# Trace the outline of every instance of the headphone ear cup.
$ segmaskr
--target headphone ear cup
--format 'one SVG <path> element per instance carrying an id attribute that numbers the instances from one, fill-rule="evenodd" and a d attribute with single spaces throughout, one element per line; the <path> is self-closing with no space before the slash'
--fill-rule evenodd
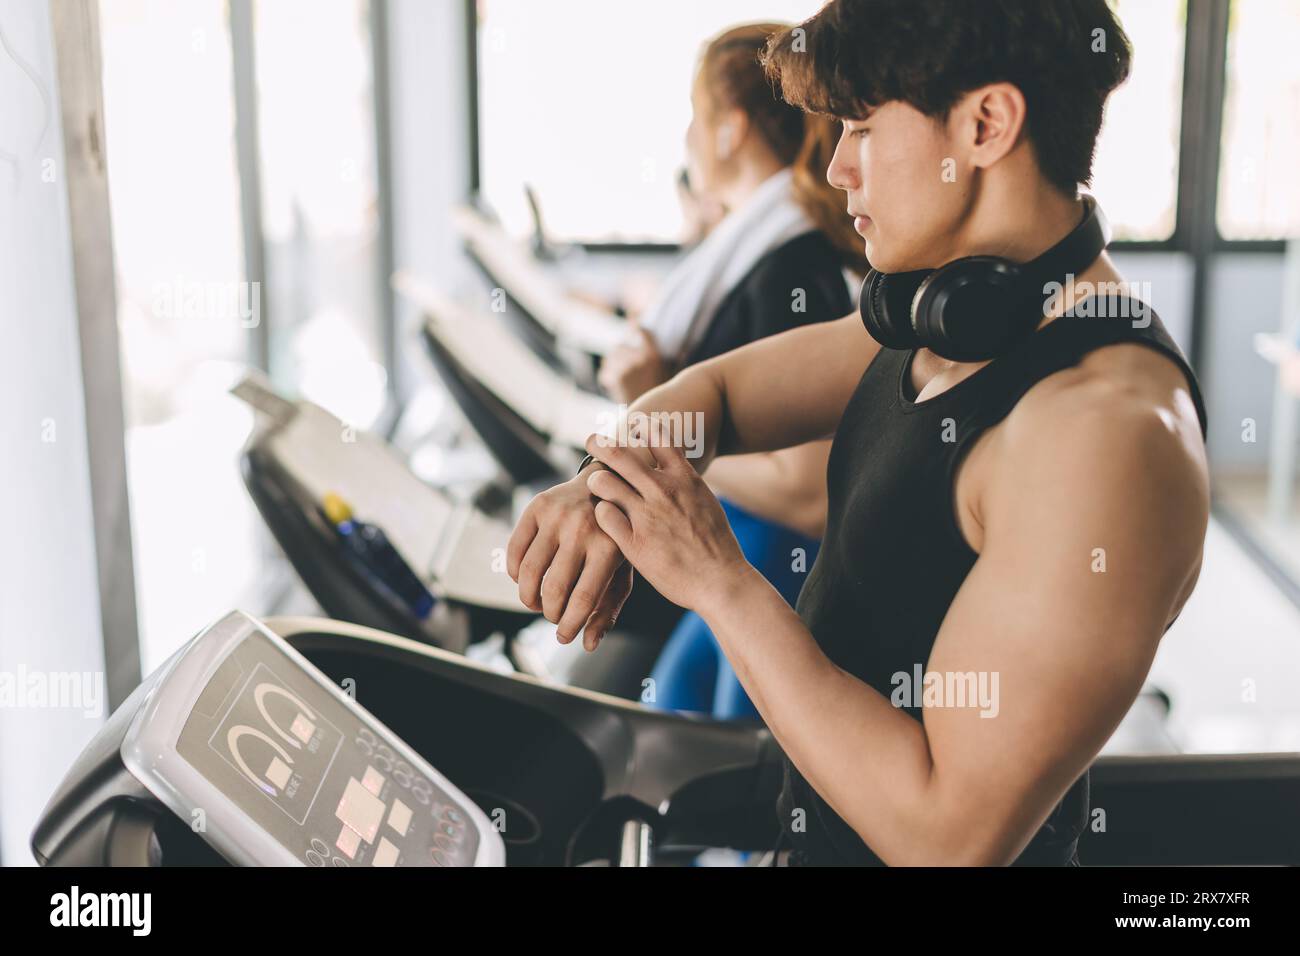
<path id="1" fill-rule="evenodd" d="M 930 270 L 892 274 L 881 273 L 873 269 L 868 272 L 859 296 L 859 311 L 866 330 L 883 347 L 898 350 L 908 350 L 920 347 L 921 343 L 912 322 L 912 303 L 916 293 Z"/>
<path id="2" fill-rule="evenodd" d="M 918 341 L 941 357 L 960 362 L 983 361 L 999 356 L 1016 340 L 1036 328 L 1035 310 L 1022 301 L 1022 273 L 1019 266 L 1001 258 L 988 256 L 975 256 L 953 261 L 934 272 L 917 287 L 912 314 L 914 331 Z"/>

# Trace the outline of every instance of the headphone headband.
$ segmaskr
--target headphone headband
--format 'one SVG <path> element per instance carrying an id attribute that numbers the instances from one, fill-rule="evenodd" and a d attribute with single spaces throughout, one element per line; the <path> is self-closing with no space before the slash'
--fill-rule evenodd
<path id="1" fill-rule="evenodd" d="M 1108 221 L 1094 197 L 1085 194 L 1080 197 L 1084 208 L 1083 220 L 1068 234 L 1055 245 L 1033 260 L 1020 266 L 1022 280 L 1034 294 L 1039 294 L 1046 284 L 1063 280 L 1070 275 L 1076 275 L 1088 267 L 1105 249 L 1111 241 L 1111 231 Z"/>

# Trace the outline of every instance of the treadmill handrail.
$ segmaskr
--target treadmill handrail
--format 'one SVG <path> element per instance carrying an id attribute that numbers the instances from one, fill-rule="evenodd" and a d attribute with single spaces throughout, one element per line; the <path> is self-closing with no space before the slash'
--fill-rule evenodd
<path id="1" fill-rule="evenodd" d="M 467 249 L 485 271 L 509 291 L 513 298 L 545 329 L 558 339 L 599 357 L 607 354 L 627 336 L 626 324 L 614 314 L 583 302 L 567 294 L 553 276 L 540 266 L 528 250 L 512 239 L 500 228 L 471 207 L 461 206 L 453 210 L 452 219 Z"/>
<path id="2" fill-rule="evenodd" d="M 469 376 L 486 388 L 538 434 L 573 450 L 582 449 L 589 434 L 616 425 L 618 404 L 580 389 L 576 383 L 556 372 L 506 330 L 494 312 L 473 312 L 424 281 L 408 273 L 396 273 L 393 278 L 393 287 L 412 300 L 423 313 L 425 334 L 435 339 Z"/>

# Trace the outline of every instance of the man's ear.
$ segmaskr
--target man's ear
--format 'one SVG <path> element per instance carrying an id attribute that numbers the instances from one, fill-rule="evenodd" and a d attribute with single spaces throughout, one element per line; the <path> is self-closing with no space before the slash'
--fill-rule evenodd
<path id="1" fill-rule="evenodd" d="M 957 131 L 968 150 L 969 161 L 973 167 L 987 169 L 1011 152 L 1020 141 L 1027 118 L 1027 108 L 1023 92 L 1015 85 L 1008 82 L 999 82 L 982 87 L 967 94 L 956 109 L 960 115 L 961 128 Z"/>

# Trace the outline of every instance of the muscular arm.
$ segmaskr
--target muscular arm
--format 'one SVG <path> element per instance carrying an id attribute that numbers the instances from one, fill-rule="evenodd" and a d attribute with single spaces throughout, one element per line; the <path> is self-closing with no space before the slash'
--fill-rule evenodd
<path id="1" fill-rule="evenodd" d="M 714 460 L 704 477 L 714 491 L 749 512 L 813 538 L 820 538 L 824 534 L 827 506 L 826 477 L 830 440 L 823 440 L 773 452 L 722 457 Z"/>
<path id="2" fill-rule="evenodd" d="M 688 369 L 639 398 L 628 413 L 700 413 L 700 455 L 690 461 L 701 474 L 718 455 L 775 451 L 830 436 L 863 372 L 879 348 L 865 332 L 856 313 L 841 319 L 807 326 L 763 339 Z M 586 483 L 592 464 L 585 473 L 535 497 L 521 516 L 507 548 L 507 571 L 519 586 L 520 602 L 557 624 L 558 639 L 567 643 L 585 628 L 585 645 L 590 651 L 613 624 L 631 588 L 631 571 L 620 552 L 598 527 Z M 635 449 L 648 462 L 646 448 Z M 589 441 L 590 452 L 599 449 Z"/>
<path id="3" fill-rule="evenodd" d="M 704 420 L 704 454 L 692 461 L 702 473 L 715 456 L 776 451 L 831 436 L 855 387 L 879 346 L 867 335 L 856 313 L 837 320 L 803 327 L 757 341 L 684 370 L 664 384 L 648 391 L 631 406 L 630 412 L 701 412 Z"/>
<path id="4" fill-rule="evenodd" d="M 802 774 L 884 861 L 894 864 L 1001 864 L 1014 860 L 1072 782 L 1085 770 L 1131 705 L 1148 671 L 1161 635 L 1195 582 L 1208 513 L 1208 484 L 1201 436 L 1185 389 L 1165 403 L 1086 380 L 1074 388 L 1036 386 L 1003 424 L 977 503 L 984 534 L 980 557 L 949 608 L 927 664 L 927 672 L 997 676 L 996 708 L 925 707 L 919 724 L 875 689 L 831 664 L 795 614 L 766 582 L 723 546 L 697 482 L 685 468 L 635 475 L 635 497 L 612 474 L 593 476 L 591 489 L 613 503 L 596 512 L 603 526 L 661 593 L 703 614 L 765 721 Z"/>

